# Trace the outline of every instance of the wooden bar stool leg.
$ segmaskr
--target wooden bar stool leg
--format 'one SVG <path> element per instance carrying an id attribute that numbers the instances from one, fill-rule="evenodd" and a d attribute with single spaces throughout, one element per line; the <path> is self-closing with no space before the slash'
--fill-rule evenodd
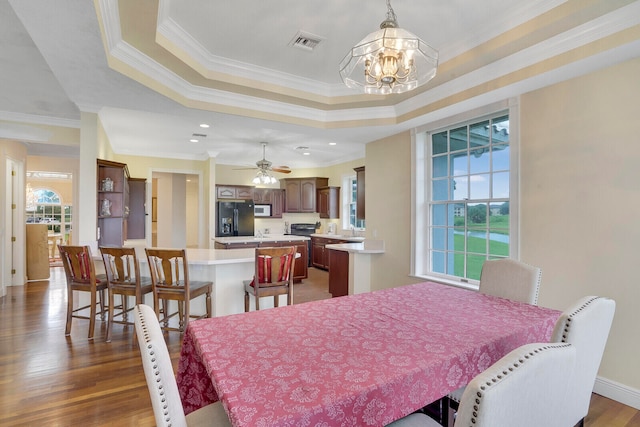
<path id="1" fill-rule="evenodd" d="M 65 336 L 69 336 L 70 335 L 72 319 L 73 307 L 73 289 L 72 291 L 70 287 L 68 287 L 67 296 L 67 314 L 65 332 Z"/>

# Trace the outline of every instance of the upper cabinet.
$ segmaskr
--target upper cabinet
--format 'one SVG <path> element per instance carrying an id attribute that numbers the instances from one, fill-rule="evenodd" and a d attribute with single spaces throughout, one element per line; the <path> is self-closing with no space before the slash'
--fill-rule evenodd
<path id="1" fill-rule="evenodd" d="M 254 200 L 254 187 L 250 186 L 222 185 L 216 185 L 216 199 L 225 199 L 248 200 Z"/>
<path id="2" fill-rule="evenodd" d="M 285 190 L 275 188 L 254 188 L 253 195 L 254 204 L 267 204 L 271 205 L 271 218 L 281 218 L 284 210 Z"/>
<path id="3" fill-rule="evenodd" d="M 287 178 L 281 180 L 281 185 L 285 190 L 285 212 L 290 213 L 313 213 L 317 212 L 317 189 L 321 187 L 328 187 L 328 178 L 315 178 Z"/>
<path id="4" fill-rule="evenodd" d="M 356 206 L 356 219 L 365 219 L 365 168 L 364 166 L 353 169 L 356 171 L 357 188 L 356 193 L 357 197 Z"/>
<path id="5" fill-rule="evenodd" d="M 129 172 L 126 164 L 97 159 L 97 234 L 98 246 L 122 246 L 127 236 L 127 219 L 129 212 Z"/>
<path id="6" fill-rule="evenodd" d="M 340 187 L 322 187 L 317 189 L 317 207 L 320 218 L 327 218 L 331 219 L 340 217 Z"/>

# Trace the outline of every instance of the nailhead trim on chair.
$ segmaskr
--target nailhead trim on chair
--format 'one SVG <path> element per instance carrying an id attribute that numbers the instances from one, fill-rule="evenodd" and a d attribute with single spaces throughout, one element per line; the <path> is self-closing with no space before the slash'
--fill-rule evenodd
<path id="1" fill-rule="evenodd" d="M 144 332 L 144 341 L 147 345 L 147 350 L 153 364 L 154 374 L 156 378 L 157 391 L 161 397 L 161 401 L 163 402 L 163 408 L 166 422 L 168 426 L 171 426 L 171 419 L 169 415 L 167 402 L 165 396 L 164 388 L 158 367 L 156 363 L 155 352 L 152 345 L 150 343 L 150 338 L 147 330 L 147 326 L 143 316 L 142 316 L 141 312 L 138 312 L 140 323 Z"/>
<path id="2" fill-rule="evenodd" d="M 477 392 L 474 402 L 473 411 L 473 416 L 471 419 L 471 426 L 476 425 L 479 410 L 482 402 L 483 394 L 482 392 L 496 383 L 504 377 L 518 368 L 526 362 L 526 360 L 538 353 L 546 350 L 550 348 L 566 347 L 571 344 L 566 344 L 562 346 L 554 345 L 556 346 L 544 346 L 536 349 L 526 354 L 516 362 L 515 362 L 500 374 L 499 374 L 481 386 L 481 391 Z"/>
<path id="3" fill-rule="evenodd" d="M 593 297 L 587 301 L 570 314 L 568 315 L 566 320 L 563 326 L 562 342 L 566 342 L 569 331 L 573 317 L 582 311 L 592 303 L 602 297 Z"/>

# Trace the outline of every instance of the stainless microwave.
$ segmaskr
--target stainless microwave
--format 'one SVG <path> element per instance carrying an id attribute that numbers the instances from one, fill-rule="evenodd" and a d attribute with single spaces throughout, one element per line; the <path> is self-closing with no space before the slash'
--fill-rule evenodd
<path id="1" fill-rule="evenodd" d="M 254 216 L 257 217 L 270 217 L 271 215 L 271 205 L 269 204 L 255 204 L 254 207 Z"/>

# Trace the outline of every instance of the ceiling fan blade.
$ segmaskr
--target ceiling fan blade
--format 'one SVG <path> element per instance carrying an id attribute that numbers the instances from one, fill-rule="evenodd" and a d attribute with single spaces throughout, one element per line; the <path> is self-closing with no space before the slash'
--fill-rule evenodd
<path id="1" fill-rule="evenodd" d="M 232 170 L 256 170 L 259 168 L 257 167 L 244 167 L 240 168 L 235 168 Z"/>
<path id="2" fill-rule="evenodd" d="M 283 173 L 287 174 L 292 172 L 291 171 L 287 166 L 281 166 L 279 167 L 272 167 L 271 170 L 275 172 Z"/>

